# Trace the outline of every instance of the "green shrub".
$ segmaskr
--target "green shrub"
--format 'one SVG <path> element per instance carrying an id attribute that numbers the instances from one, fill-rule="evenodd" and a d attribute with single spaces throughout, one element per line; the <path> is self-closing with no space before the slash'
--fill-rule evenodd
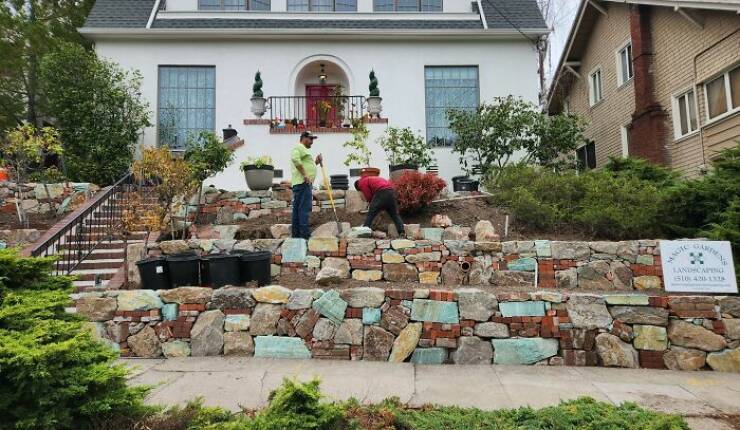
<path id="1" fill-rule="evenodd" d="M 69 305 L 70 280 L 49 275 L 53 259 L 20 258 L 11 250 L 0 250 L 0 415 L 8 428 L 25 429 L 85 429 L 115 416 L 135 416 L 145 413 L 146 409 L 141 402 L 146 389 L 126 387 L 126 369 L 113 364 L 118 353 L 96 339 L 92 330 L 75 315 L 65 313 L 64 308 Z"/>
<path id="2" fill-rule="evenodd" d="M 611 173 L 615 176 L 622 177 L 633 177 L 637 179 L 655 184 L 657 186 L 673 186 L 678 182 L 679 176 L 676 172 L 665 167 L 654 164 L 646 160 L 632 158 L 614 157 L 610 157 L 609 162 L 605 165 L 603 170 Z"/>
<path id="3" fill-rule="evenodd" d="M 583 232 L 587 235 L 607 239 L 633 239 L 658 234 L 655 221 L 660 205 L 659 191 L 657 185 L 629 174 L 615 175 L 605 170 L 588 172 L 580 175 L 573 171 L 555 172 L 530 166 L 518 165 L 505 167 L 492 189 L 496 202 L 511 209 L 517 224 L 525 229 L 535 232 L 571 231 L 575 230 Z"/>

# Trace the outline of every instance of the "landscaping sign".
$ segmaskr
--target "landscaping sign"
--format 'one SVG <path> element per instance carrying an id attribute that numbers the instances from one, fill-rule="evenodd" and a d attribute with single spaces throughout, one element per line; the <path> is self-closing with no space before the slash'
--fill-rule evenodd
<path id="1" fill-rule="evenodd" d="M 737 293 L 738 291 L 730 242 L 724 241 L 660 241 L 660 246 L 665 290 L 671 292 L 731 293 Z"/>

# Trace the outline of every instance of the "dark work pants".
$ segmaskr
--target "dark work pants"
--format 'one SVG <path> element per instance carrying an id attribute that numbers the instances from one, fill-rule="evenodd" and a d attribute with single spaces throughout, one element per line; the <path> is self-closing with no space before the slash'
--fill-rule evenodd
<path id="1" fill-rule="evenodd" d="M 394 189 L 384 189 L 375 193 L 369 205 L 368 213 L 365 221 L 364 226 L 368 227 L 372 227 L 372 223 L 374 219 L 381 211 L 385 210 L 389 215 L 395 225 L 399 235 L 404 235 L 404 224 L 399 215 Z"/>
<path id="2" fill-rule="evenodd" d="M 304 183 L 292 186 L 293 196 L 292 221 L 292 238 L 303 238 L 307 240 L 310 238 L 309 217 L 312 207 L 312 186 Z"/>

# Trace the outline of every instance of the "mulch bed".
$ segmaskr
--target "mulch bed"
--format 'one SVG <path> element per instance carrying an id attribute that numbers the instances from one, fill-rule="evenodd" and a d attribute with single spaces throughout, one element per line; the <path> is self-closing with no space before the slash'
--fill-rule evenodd
<path id="1" fill-rule="evenodd" d="M 29 222 L 28 227 L 19 223 L 17 215 L 13 213 L 0 213 L 0 230 L 6 230 L 23 229 L 27 228 L 31 229 L 46 230 L 56 224 L 61 218 L 52 213 L 44 214 L 28 214 Z"/>

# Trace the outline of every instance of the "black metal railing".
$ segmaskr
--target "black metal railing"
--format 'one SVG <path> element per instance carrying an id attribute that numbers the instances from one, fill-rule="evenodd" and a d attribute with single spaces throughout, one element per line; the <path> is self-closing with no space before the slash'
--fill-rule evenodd
<path id="1" fill-rule="evenodd" d="M 269 118 L 275 126 L 291 125 L 300 127 L 313 128 L 325 127 L 334 128 L 349 127 L 353 120 L 362 118 L 366 111 L 365 96 L 276 96 L 269 98 Z"/>
<path id="2" fill-rule="evenodd" d="M 112 185 L 101 191 L 81 207 L 70 214 L 50 230 L 38 241 L 29 248 L 24 249 L 24 254 L 30 256 L 59 256 L 52 271 L 56 275 L 68 275 L 84 261 L 104 240 L 112 241 L 119 236 L 122 229 L 122 215 L 128 198 L 128 194 L 134 190 L 134 183 L 133 176 L 128 173 Z"/>

